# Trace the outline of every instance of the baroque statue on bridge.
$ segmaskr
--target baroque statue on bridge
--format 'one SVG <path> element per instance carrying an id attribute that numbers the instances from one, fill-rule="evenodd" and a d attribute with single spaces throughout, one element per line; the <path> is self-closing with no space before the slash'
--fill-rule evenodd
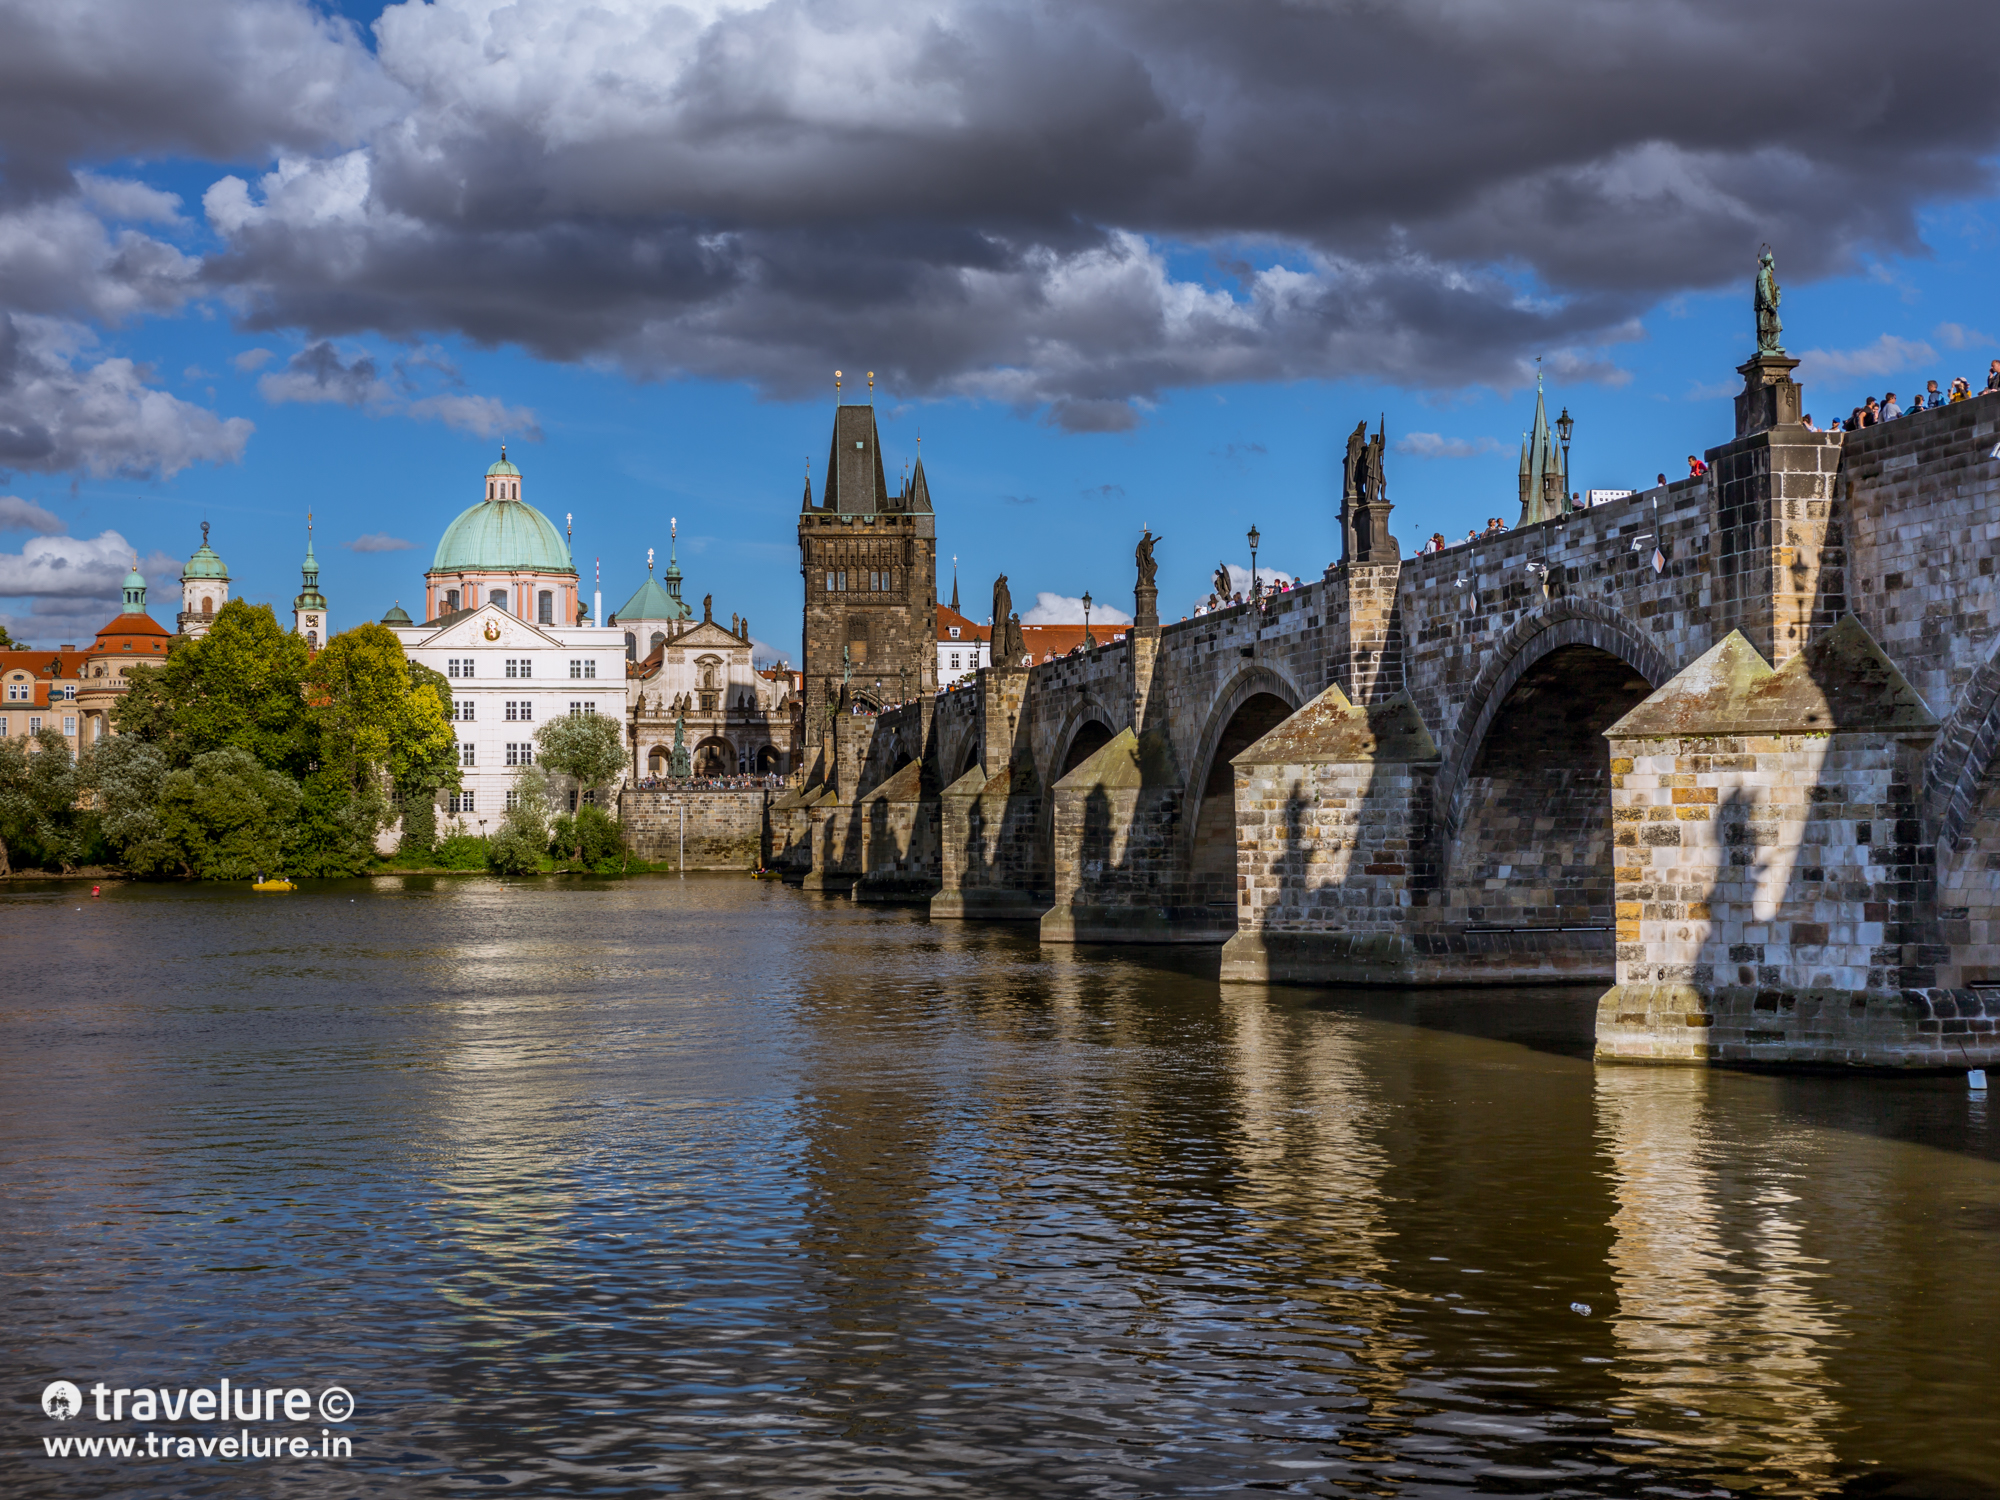
<path id="1" fill-rule="evenodd" d="M 1784 350 L 1779 341 L 1782 325 L 1779 315 L 1781 292 L 1775 275 L 1774 258 L 1770 245 L 1766 244 L 1761 249 L 1758 272 L 1755 280 L 1754 303 L 1757 328 L 1757 346 L 1759 354 L 1770 353 L 1783 354 Z"/>
<path id="2" fill-rule="evenodd" d="M 1136 548 L 1137 581 L 1139 588 L 1155 587 L 1157 567 L 1153 552 L 1157 540 L 1147 527 Z"/>

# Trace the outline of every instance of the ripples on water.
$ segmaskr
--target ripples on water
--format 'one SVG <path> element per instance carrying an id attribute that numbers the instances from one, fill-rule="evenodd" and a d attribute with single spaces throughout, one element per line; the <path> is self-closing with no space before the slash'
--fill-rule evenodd
<path id="1" fill-rule="evenodd" d="M 11 1494 L 1150 1495 L 1163 1493 L 1994 1496 L 2000 1449 L 1993 1394 L 2000 1358 L 2000 1177 L 1992 1128 L 1959 1079 L 1798 1079 L 1590 1065 L 1590 993 L 1336 997 L 1215 983 L 1212 952 L 1038 949 L 1031 929 L 962 927 L 723 878 L 547 888 L 418 879 L 322 886 L 286 899 L 187 889 L 13 888 L 0 896 L 5 1405 L 0 1477 Z M 333 1465 L 43 1460 L 42 1383 L 194 1386 L 232 1381 L 353 1389 L 355 1458 Z"/>

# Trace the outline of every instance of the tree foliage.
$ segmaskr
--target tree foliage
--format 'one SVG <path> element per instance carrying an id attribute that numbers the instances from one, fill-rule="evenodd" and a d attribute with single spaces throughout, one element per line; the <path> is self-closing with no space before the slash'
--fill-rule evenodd
<path id="1" fill-rule="evenodd" d="M 305 641 L 281 628 L 270 606 L 231 600 L 216 614 L 206 636 L 179 644 L 158 668 L 133 668 L 130 687 L 115 711 L 117 730 L 159 744 L 172 767 L 188 767 L 197 757 L 224 748 L 242 749 L 261 765 L 295 778 L 306 774 L 315 759 L 313 725 L 305 694 L 309 658 Z"/>
<path id="2" fill-rule="evenodd" d="M 133 875 L 151 876 L 175 873 L 182 865 L 177 850 L 166 838 L 160 816 L 159 794 L 170 768 L 159 746 L 133 736 L 112 736 L 97 742 L 82 760 L 81 779 L 94 796 L 102 833 L 112 857 Z"/>
<path id="3" fill-rule="evenodd" d="M 374 839 L 392 817 L 391 790 L 422 812 L 430 808 L 437 791 L 459 785 L 449 686 L 439 674 L 410 662 L 392 631 L 372 623 L 334 637 L 314 656 L 299 637 L 282 629 L 271 609 L 236 600 L 222 607 L 204 637 L 178 644 L 158 668 L 135 668 L 115 714 L 119 737 L 154 747 L 169 774 L 190 769 L 207 755 L 234 749 L 287 782 L 288 796 L 266 787 L 251 799 L 284 817 L 273 838 L 255 843 L 257 855 L 271 871 L 330 876 L 358 873 L 374 863 Z M 130 868 L 203 874 L 210 863 L 192 857 L 188 846 L 148 826 L 142 808 L 117 820 Z M 107 762 L 107 773 L 130 781 L 152 762 Z M 203 821 L 184 811 L 177 828 L 194 829 Z M 224 780 L 244 796 L 242 779 L 232 770 Z M 242 859 L 230 854 L 214 867 L 236 869 Z M 421 831 L 427 847 L 435 828 Z"/>
<path id="4" fill-rule="evenodd" d="M 550 774 L 567 777 L 580 792 L 598 789 L 616 777 L 626 764 L 625 740 L 619 721 L 595 714 L 573 714 L 544 723 L 536 733 L 538 761 Z M 577 819 L 565 818 L 557 821 L 567 831 L 556 834 L 561 845 L 574 848 L 573 858 L 583 862 L 585 854 Z"/>
<path id="5" fill-rule="evenodd" d="M 10 845 L 30 841 L 44 860 L 56 863 L 65 874 L 74 869 L 81 855 L 83 829 L 77 806 L 79 787 L 76 763 L 62 734 L 46 727 L 30 740 L 24 738 L 0 740 L 0 874 L 12 873 Z"/>
<path id="6" fill-rule="evenodd" d="M 257 872 L 280 871 L 286 838 L 301 803 L 300 788 L 289 776 L 261 764 L 246 750 L 233 746 L 197 755 L 189 765 L 165 775 L 159 791 L 160 836 L 184 873 L 204 879 L 242 880 Z"/>

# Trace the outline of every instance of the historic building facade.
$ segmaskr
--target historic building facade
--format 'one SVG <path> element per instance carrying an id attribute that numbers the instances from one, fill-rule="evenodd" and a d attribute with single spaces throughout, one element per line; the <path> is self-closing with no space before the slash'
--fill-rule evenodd
<path id="1" fill-rule="evenodd" d="M 486 473 L 484 496 L 447 527 L 426 577 L 427 620 L 417 623 L 396 606 L 381 621 L 396 634 L 409 658 L 444 675 L 451 685 L 462 785 L 443 809 L 476 830 L 482 821 L 497 825 L 518 767 L 534 763 L 536 727 L 557 715 L 591 713 L 622 719 L 626 706 L 625 662 L 619 630 L 575 621 L 577 577 L 563 533 L 521 498 L 520 472 L 503 458 Z"/>
<path id="2" fill-rule="evenodd" d="M 0 737 L 20 738 L 52 729 L 62 734 L 73 752 L 80 752 L 113 731 L 112 714 L 136 664 L 163 664 L 172 638 L 169 631 L 146 612 L 147 585 L 136 565 L 123 580 L 123 605 L 84 651 L 67 644 L 53 650 L 13 650 L 0 652 Z"/>
<path id="3" fill-rule="evenodd" d="M 822 733 L 828 715 L 846 692 L 862 701 L 881 704 L 933 692 L 937 686 L 936 524 L 921 456 L 897 493 L 889 492 L 873 404 L 843 404 L 836 406 L 829 460 L 817 503 L 808 478 L 800 512 L 798 534 L 805 599 L 802 638 L 807 736 Z"/>

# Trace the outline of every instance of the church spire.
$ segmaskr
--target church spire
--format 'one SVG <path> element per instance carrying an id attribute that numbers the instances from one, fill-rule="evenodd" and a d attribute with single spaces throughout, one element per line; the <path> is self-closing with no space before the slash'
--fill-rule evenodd
<path id="1" fill-rule="evenodd" d="M 1524 436 L 1519 478 L 1521 506 L 1519 525 L 1527 526 L 1562 516 L 1567 510 L 1568 483 L 1560 452 L 1554 440 L 1546 414 L 1543 381 L 1538 359 L 1536 407 L 1531 431 Z"/>

